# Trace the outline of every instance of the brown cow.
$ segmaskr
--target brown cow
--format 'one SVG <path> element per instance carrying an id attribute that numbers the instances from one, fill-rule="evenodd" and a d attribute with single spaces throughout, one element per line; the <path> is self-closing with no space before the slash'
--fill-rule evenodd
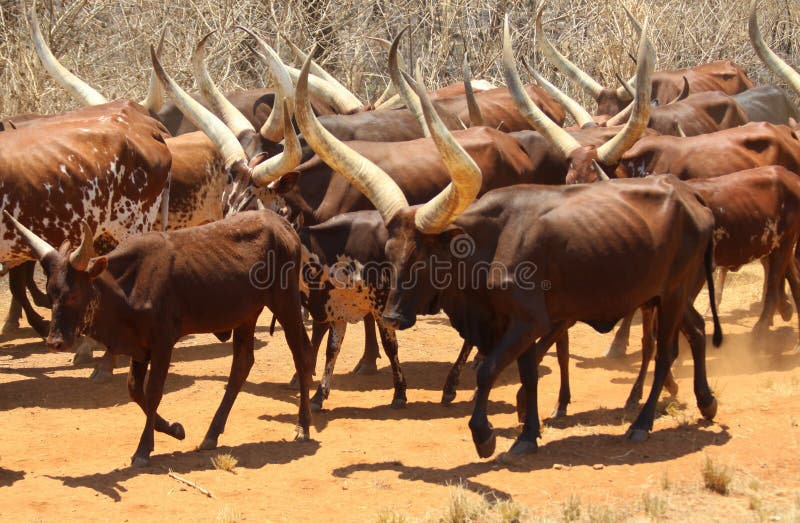
<path id="1" fill-rule="evenodd" d="M 273 312 L 283 328 L 301 384 L 298 440 L 308 440 L 310 417 L 308 393 L 311 377 L 310 345 L 302 321 L 298 285 L 300 249 L 297 235 L 287 222 L 270 211 L 246 213 L 210 224 L 166 233 L 150 233 L 129 238 L 105 257 L 93 257 L 91 228 L 84 222 L 84 235 L 79 247 L 72 252 L 67 243 L 58 251 L 12 218 L 15 226 L 45 270 L 48 294 L 53 302 L 53 318 L 46 344 L 53 350 L 64 351 L 72 347 L 78 334 L 86 333 L 105 344 L 115 353 L 126 354 L 132 357 L 128 380 L 129 395 L 146 413 L 145 427 L 132 460 L 134 466 L 147 466 L 154 446 L 153 431 L 163 432 L 181 440 L 186 436 L 181 423 L 171 423 L 157 414 L 174 345 L 181 337 L 194 333 L 234 331 L 233 361 L 225 394 L 199 449 L 214 449 L 225 426 L 229 412 L 253 364 L 254 331 L 258 317 L 265 306 Z M 254 284 L 253 271 L 261 267 L 272 279 L 261 278 L 258 285 Z"/>
<path id="2" fill-rule="evenodd" d="M 719 61 L 680 69 L 655 72 L 652 77 L 652 99 L 663 105 L 667 104 L 678 96 L 683 89 L 684 81 L 688 83 L 690 93 L 719 90 L 727 94 L 733 95 L 755 86 L 740 66 L 731 61 Z M 613 90 L 603 86 L 565 57 L 550 43 L 541 27 L 541 9 L 537 18 L 537 43 L 542 54 L 565 75 L 597 101 L 597 114 L 615 115 L 626 107 L 632 99 L 625 85 Z M 626 13 L 638 32 L 640 28 L 639 24 L 625 7 Z"/>
<path id="3" fill-rule="evenodd" d="M 80 240 L 79 222 L 85 218 L 97 231 L 99 239 L 113 245 L 129 235 L 151 230 L 159 211 L 171 164 L 171 156 L 165 142 L 166 130 L 139 105 L 126 100 L 70 113 L 42 121 L 36 126 L 0 133 L 0 146 L 4 152 L 0 168 L 0 208 L 36 227 L 48 241 L 59 244 L 66 239 Z M 0 245 L 0 258 L 6 266 L 13 267 L 32 258 L 26 244 L 4 223 Z M 46 332 L 46 324 L 30 306 L 22 288 L 12 289 L 14 296 L 21 300 L 30 324 L 42 335 Z"/>

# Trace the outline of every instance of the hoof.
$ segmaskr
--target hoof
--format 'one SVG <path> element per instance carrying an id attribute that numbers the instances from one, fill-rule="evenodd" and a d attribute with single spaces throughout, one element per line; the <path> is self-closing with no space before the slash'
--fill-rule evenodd
<path id="1" fill-rule="evenodd" d="M 451 404 L 454 400 L 456 396 L 456 392 L 453 390 L 445 390 L 442 395 L 441 402 L 443 404 L 447 405 Z"/>
<path id="2" fill-rule="evenodd" d="M 360 360 L 359 362 L 353 370 L 352 373 L 356 375 L 372 375 L 377 374 L 378 371 L 376 362 L 374 360 L 373 362 Z"/>
<path id="3" fill-rule="evenodd" d="M 311 440 L 309 430 L 304 428 L 300 426 L 296 426 L 296 433 L 294 439 L 295 442 L 307 442 Z"/>
<path id="4" fill-rule="evenodd" d="M 150 462 L 149 456 L 139 456 L 135 455 L 132 457 L 131 464 L 132 466 L 138 468 L 147 467 Z"/>
<path id="5" fill-rule="evenodd" d="M 102 384 L 111 382 L 113 375 L 112 373 L 106 370 L 99 368 L 95 368 L 89 377 L 89 381 L 96 384 Z"/>
<path id="6" fill-rule="evenodd" d="M 400 409 L 405 408 L 407 403 L 407 399 L 405 397 L 402 397 L 398 398 L 394 398 L 391 404 L 391 408 L 396 409 Z"/>
<path id="7" fill-rule="evenodd" d="M 480 443 L 475 443 L 476 450 L 480 458 L 487 458 L 491 457 L 494 453 L 496 448 L 496 435 L 492 429 L 491 433 L 488 439 Z"/>
<path id="8" fill-rule="evenodd" d="M 91 351 L 87 352 L 77 352 L 74 356 L 72 361 L 74 365 L 81 365 L 93 362 L 93 355 Z"/>
<path id="9" fill-rule="evenodd" d="M 533 454 L 538 451 L 538 444 L 534 441 L 521 440 L 517 439 L 508 451 L 503 453 L 497 458 L 498 462 L 505 464 L 513 464 L 517 462 L 525 456 Z"/>
<path id="10" fill-rule="evenodd" d="M 620 344 L 612 344 L 606 353 L 606 357 L 609 358 L 616 359 L 625 357 L 626 355 L 627 346 Z"/>
<path id="11" fill-rule="evenodd" d="M 793 312 L 793 308 L 790 302 L 785 301 L 781 301 L 778 308 L 782 319 L 787 322 L 792 319 Z"/>
<path id="12" fill-rule="evenodd" d="M 6 322 L 8 323 L 4 323 L 2 329 L 0 330 L 0 334 L 5 335 L 13 335 L 18 333 L 22 330 L 18 323 L 10 323 Z"/>
<path id="13" fill-rule="evenodd" d="M 177 422 L 173 422 L 175 423 L 170 424 L 168 434 L 174 438 L 178 440 L 184 440 L 186 436 L 185 431 L 182 425 Z"/>
<path id="14" fill-rule="evenodd" d="M 567 411 L 566 407 L 562 408 L 556 406 L 552 412 L 550 416 L 552 419 L 563 418 L 567 416 Z M 513 450 L 513 445 L 512 448 Z"/>
<path id="15" fill-rule="evenodd" d="M 206 437 L 201 443 L 198 447 L 199 450 L 212 450 L 217 448 L 217 439 L 208 437 Z"/>
<path id="16" fill-rule="evenodd" d="M 316 395 L 311 399 L 310 404 L 310 410 L 313 412 L 318 412 L 322 411 L 323 405 L 323 400 L 319 397 Z"/>
<path id="17" fill-rule="evenodd" d="M 288 384 L 288 388 L 295 390 L 299 390 L 299 379 L 296 373 L 295 373 Z"/>
<path id="18" fill-rule="evenodd" d="M 628 431 L 626 435 L 627 439 L 635 443 L 643 442 L 647 440 L 649 436 L 649 431 L 642 429 L 635 429 L 631 427 Z"/>
<path id="19" fill-rule="evenodd" d="M 674 397 L 678 395 L 679 389 L 678 384 L 673 381 L 665 384 L 665 388 L 670 395 Z"/>
<path id="20" fill-rule="evenodd" d="M 704 418 L 708 420 L 713 420 L 717 412 L 718 404 L 716 398 L 712 398 L 710 404 L 704 407 L 697 405 L 700 411 Z"/>

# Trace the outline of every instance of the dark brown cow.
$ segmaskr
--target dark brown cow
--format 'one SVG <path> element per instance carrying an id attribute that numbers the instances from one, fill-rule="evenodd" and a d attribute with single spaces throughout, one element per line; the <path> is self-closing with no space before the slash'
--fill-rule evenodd
<path id="1" fill-rule="evenodd" d="M 684 82 L 688 82 L 690 94 L 705 91 L 721 91 L 730 95 L 736 94 L 755 86 L 740 66 L 731 61 L 719 61 L 680 69 L 655 72 L 652 77 L 652 100 L 657 101 L 659 105 L 665 105 L 676 98 L 683 90 Z M 600 115 L 614 115 L 621 111 L 631 102 L 632 97 L 624 86 L 614 89 L 610 89 L 603 86 L 565 57 L 548 41 L 541 26 L 541 9 L 537 17 L 537 42 L 540 50 L 548 60 L 577 85 L 596 100 L 598 104 L 596 113 Z M 640 25 L 625 7 L 627 15 L 638 32 Z"/>
<path id="2" fill-rule="evenodd" d="M 298 285 L 300 249 L 297 235 L 287 222 L 270 211 L 246 213 L 210 224 L 167 233 L 150 233 L 127 239 L 107 256 L 93 257 L 90 227 L 84 223 L 84 236 L 79 248 L 72 252 L 67 244 L 59 251 L 15 221 L 15 225 L 41 263 L 48 277 L 47 290 L 53 304 L 53 318 L 46 344 L 53 350 L 70 350 L 78 334 L 85 333 L 107 345 L 113 353 L 126 354 L 132 358 L 128 381 L 129 394 L 146 414 L 145 427 L 131 463 L 136 466 L 147 466 L 154 446 L 153 430 L 184 440 L 185 432 L 180 423 L 170 423 L 157 414 L 174 345 L 181 337 L 193 333 L 234 331 L 233 364 L 223 399 L 199 448 L 214 449 L 225 426 L 229 412 L 253 364 L 254 331 L 258 317 L 265 306 L 273 312 L 283 328 L 301 384 L 298 440 L 309 439 L 310 415 L 308 393 L 311 377 L 310 345 L 302 321 Z M 272 280 L 261 279 L 259 285 L 253 285 L 252 273 L 260 266 Z"/>
<path id="3" fill-rule="evenodd" d="M 113 244 L 130 235 L 150 230 L 157 217 L 170 168 L 171 156 L 164 140 L 166 130 L 139 105 L 128 101 L 121 101 L 41 121 L 39 125 L 0 134 L 0 146 L 4 152 L 0 168 L 0 208 L 31 224 L 50 242 L 59 244 L 66 239 L 78 241 L 80 219 L 86 219 L 97 231 L 98 239 Z M 33 258 L 26 246 L 8 227 L 10 223 L 4 222 L 0 252 L 0 260 L 10 268 Z M 21 300 L 30 324 L 41 333 L 46 332 L 46 325 L 28 303 L 23 289 L 12 289 L 14 296 Z"/>
<path id="4" fill-rule="evenodd" d="M 480 187 L 481 170 L 448 134 L 422 90 L 418 91 L 429 127 L 438 129 L 434 135 L 454 178 L 444 192 L 423 206 L 409 207 L 400 189 L 378 168 L 336 142 L 322 142 L 320 126 L 301 95 L 302 75 L 298 87 L 297 119 L 302 131 L 327 161 L 369 195 L 388 227 L 387 257 L 391 261 L 395 277 L 383 318 L 389 326 L 403 329 L 413 325 L 419 310 L 443 308 L 460 334 L 488 357 L 479 369 L 476 405 L 470 425 L 479 455 L 486 458 L 494 452 L 495 437 L 486 417 L 487 396 L 498 374 L 516 358 L 528 396 L 528 415 L 523 432 L 511 452 L 520 455 L 535 450 L 539 429 L 536 395 L 535 343 L 558 338 L 575 320 L 587 321 L 596 328 L 607 331 L 634 303 L 659 302 L 660 331 L 657 375 L 651 399 L 629 431 L 633 440 L 643 439 L 652 426 L 656 400 L 671 362 L 679 326 L 692 330 L 698 404 L 705 415 L 712 418 L 717 406 L 705 377 L 703 321 L 687 301 L 705 257 L 709 277 L 713 219 L 709 210 L 680 182 L 670 176 L 601 184 L 595 187 L 568 187 L 518 186 L 492 191 L 470 206 Z M 462 264 L 476 278 L 463 285 L 454 281 L 435 286 L 431 269 L 434 258 Z M 475 250 L 465 254 L 451 250 L 454 238 L 473 237 Z M 604 238 L 603 249 L 596 249 L 598 238 Z M 499 270 L 475 270 L 478 266 L 495 268 Z"/>

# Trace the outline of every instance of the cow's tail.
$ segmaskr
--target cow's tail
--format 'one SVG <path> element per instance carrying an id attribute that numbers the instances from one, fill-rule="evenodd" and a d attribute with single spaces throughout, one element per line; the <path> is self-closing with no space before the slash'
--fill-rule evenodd
<path id="1" fill-rule="evenodd" d="M 273 336 L 275 328 L 276 322 L 276 317 L 277 316 L 273 315 L 271 320 L 269 332 L 270 336 Z"/>
<path id="2" fill-rule="evenodd" d="M 723 335 L 718 315 L 716 303 L 716 296 L 713 275 L 713 257 L 714 245 L 713 240 L 710 240 L 707 247 L 704 257 L 704 263 L 705 273 L 714 327 L 714 331 L 712 339 L 713 345 L 718 348 L 721 344 L 723 339 Z"/>

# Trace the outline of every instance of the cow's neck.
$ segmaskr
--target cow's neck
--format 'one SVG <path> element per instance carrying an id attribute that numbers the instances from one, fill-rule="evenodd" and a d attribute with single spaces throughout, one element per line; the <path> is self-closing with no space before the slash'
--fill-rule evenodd
<path id="1" fill-rule="evenodd" d="M 80 332 L 90 336 L 113 350 L 114 341 L 119 339 L 119 322 L 115 318 L 124 317 L 116 313 L 126 302 L 124 294 L 112 276 L 107 271 L 92 281 L 90 301 L 83 318 Z"/>

